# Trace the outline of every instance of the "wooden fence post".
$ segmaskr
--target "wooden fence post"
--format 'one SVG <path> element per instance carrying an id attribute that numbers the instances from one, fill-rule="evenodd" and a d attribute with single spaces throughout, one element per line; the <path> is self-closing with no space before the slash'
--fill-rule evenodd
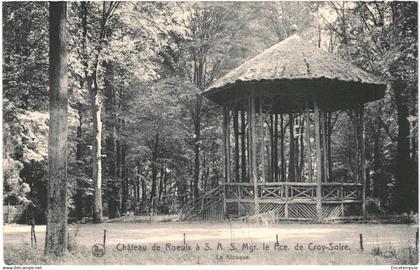
<path id="1" fill-rule="evenodd" d="M 361 154 L 362 176 L 361 174 L 362 180 L 362 211 L 364 220 L 368 219 L 367 218 L 366 197 L 366 173 L 365 142 L 365 138 L 364 117 L 364 106 L 362 103 L 360 106 L 360 113 L 359 115 L 360 119 L 361 139 L 361 143 L 360 148 Z"/>
<path id="2" fill-rule="evenodd" d="M 107 231 L 108 230 L 104 229 L 103 245 L 105 249 L 106 239 L 106 235 Z"/>

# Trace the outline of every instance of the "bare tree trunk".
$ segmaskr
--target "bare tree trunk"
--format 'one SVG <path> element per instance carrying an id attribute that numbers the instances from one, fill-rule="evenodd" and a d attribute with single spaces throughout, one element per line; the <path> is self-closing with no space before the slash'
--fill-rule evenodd
<path id="1" fill-rule="evenodd" d="M 332 121 L 332 114 L 331 112 L 327 114 L 327 154 L 328 170 L 328 174 L 331 178 L 332 172 L 332 162 L 331 143 L 332 125 L 331 119 Z"/>
<path id="2" fill-rule="evenodd" d="M 374 126 L 373 143 L 373 170 L 374 172 L 372 181 L 373 183 L 373 196 L 380 199 L 381 202 L 385 201 L 387 196 L 387 186 L 385 181 L 383 181 L 384 177 L 382 168 L 383 166 L 381 158 L 381 150 L 382 142 L 380 138 L 381 132 L 381 127 L 379 123 L 380 114 L 378 113 L 377 119 Z"/>
<path id="3" fill-rule="evenodd" d="M 156 195 L 157 183 L 157 175 L 158 171 L 157 164 L 157 154 L 158 156 L 157 150 L 158 152 L 159 135 L 160 134 L 156 133 L 155 137 L 153 154 L 152 161 L 152 184 L 150 198 L 150 204 L 152 204 L 154 199 Z M 149 210 L 150 212 L 150 207 Z"/>
<path id="4" fill-rule="evenodd" d="M 63 256 L 67 249 L 67 218 L 68 214 L 67 191 L 67 136 L 68 126 L 67 122 L 68 112 L 68 95 L 66 37 L 65 31 L 66 25 L 66 2 L 50 2 L 49 11 L 49 30 L 50 38 L 49 42 L 50 46 L 49 56 L 50 70 L 50 94 L 49 99 L 50 103 L 49 114 L 48 161 L 49 177 L 47 189 L 47 219 L 45 245 L 45 255 Z"/>
<path id="5" fill-rule="evenodd" d="M 79 220 L 83 218 L 83 203 L 82 198 L 83 200 L 82 182 L 79 175 L 77 177 L 76 183 L 77 187 L 75 199 L 75 210 L 77 217 L 78 221 Z M 83 120 L 82 113 L 81 104 L 78 104 L 78 117 L 79 122 L 77 128 L 77 135 L 76 156 L 76 160 L 77 162 L 81 162 L 82 156 L 82 147 L 83 149 L 82 140 L 82 124 Z"/>
<path id="6" fill-rule="evenodd" d="M 195 112 L 193 117 L 194 121 L 194 132 L 195 136 L 194 151 L 194 165 L 193 184 L 192 195 L 193 193 L 193 198 L 197 198 L 199 197 L 199 193 L 200 161 L 200 154 L 201 132 L 201 114 L 202 100 L 202 96 L 200 95 L 196 95 L 196 97 Z"/>
<path id="7" fill-rule="evenodd" d="M 301 182 L 305 181 L 304 180 L 303 178 L 304 166 L 304 136 L 303 138 L 304 130 L 304 118 L 302 118 L 300 122 L 301 126 L 300 131 L 300 153 L 299 170 L 299 177 Z"/>
<path id="8" fill-rule="evenodd" d="M 395 208 L 400 212 L 418 211 L 418 195 L 417 197 L 418 183 L 417 166 L 414 161 L 410 157 L 410 140 L 409 142 L 410 128 L 408 119 L 409 113 L 409 109 L 407 105 L 408 101 L 405 93 L 407 85 L 404 81 L 397 81 L 392 84 L 397 107 L 398 121 L 397 153 L 396 154 L 396 167 L 395 174 L 397 182 L 396 187 L 397 195 L 395 203 Z"/>
<path id="9" fill-rule="evenodd" d="M 280 132 L 281 136 L 280 143 L 280 152 L 281 162 L 280 171 L 281 181 L 286 181 L 285 167 L 285 163 L 284 146 L 284 134 L 285 136 L 284 127 L 284 119 L 282 113 L 280 116 Z"/>
<path id="10" fill-rule="evenodd" d="M 102 103 L 98 94 L 96 82 L 93 87 L 89 85 L 90 91 L 90 99 L 92 111 L 93 127 L 93 156 L 92 154 L 93 162 L 93 177 L 94 189 L 93 193 L 94 198 L 93 213 L 93 223 L 99 223 L 103 222 L 102 203 L 102 177 L 101 154 L 102 146 L 101 148 L 102 134 L 102 124 L 101 117 Z M 88 80 L 88 85 L 92 81 Z"/>
<path id="11" fill-rule="evenodd" d="M 101 155 L 102 151 L 101 147 L 102 127 L 101 115 L 102 105 L 98 91 L 97 72 L 101 51 L 104 46 L 99 46 L 96 50 L 96 52 L 93 58 L 94 64 L 90 69 L 88 61 L 91 56 L 87 49 L 87 45 L 88 29 L 87 25 L 88 13 L 86 2 L 81 2 L 82 14 L 82 34 L 83 38 L 82 45 L 83 56 L 82 54 L 86 82 L 88 91 L 89 91 L 93 122 L 93 153 L 92 157 L 93 169 L 94 196 L 93 215 L 93 223 L 100 223 L 103 221 L 102 198 L 102 176 Z M 103 2 L 102 7 L 102 16 L 99 36 L 99 40 L 103 41 L 106 31 L 106 25 L 110 15 L 115 11 L 119 4 L 114 2 L 109 2 L 109 6 L 107 10 L 106 6 L 106 2 Z"/>
<path id="12" fill-rule="evenodd" d="M 147 200 L 146 187 L 145 178 L 144 176 L 140 174 L 141 179 L 140 183 L 141 181 L 141 199 L 143 207 L 145 205 Z"/>
<path id="13" fill-rule="evenodd" d="M 294 129 L 294 118 L 292 114 L 289 114 L 289 160 L 288 177 L 288 181 L 292 182 L 296 180 L 295 177 L 295 153 L 296 149 L 295 148 Z"/>
<path id="14" fill-rule="evenodd" d="M 119 217 L 121 212 L 122 204 L 122 184 L 121 179 L 122 181 L 121 174 L 122 176 L 121 169 L 122 146 L 120 138 L 117 137 L 115 147 L 116 158 L 115 161 L 115 179 L 118 180 L 116 187 L 116 198 L 117 196 L 116 203 L 116 210 L 117 214 L 115 214 Z M 118 134 L 120 122 L 117 117 L 117 126 L 118 124 L 117 130 L 117 134 Z"/>
<path id="15" fill-rule="evenodd" d="M 109 136 L 105 138 L 105 148 L 106 158 L 105 162 L 108 174 L 107 173 L 108 178 L 116 179 L 116 151 L 117 129 L 117 92 L 112 85 L 112 81 L 114 77 L 113 65 L 109 62 L 104 62 L 105 73 L 104 80 L 104 93 L 105 97 L 104 102 L 105 116 L 105 126 L 107 130 L 111 130 Z M 109 219 L 117 217 L 116 214 L 117 203 L 115 199 L 115 194 L 117 190 L 114 182 L 108 182 L 107 185 L 106 192 L 108 215 Z"/>
<path id="16" fill-rule="evenodd" d="M 160 174 L 159 190 L 158 201 L 160 202 L 162 201 L 163 185 L 164 180 L 165 176 L 165 168 L 162 166 Z"/>
<path id="17" fill-rule="evenodd" d="M 121 209 L 122 213 L 124 213 L 128 211 L 128 207 L 127 206 L 129 193 L 128 195 L 129 189 L 128 184 L 126 162 L 126 154 L 127 148 L 126 144 L 122 144 L 121 155 L 121 170 L 122 190 L 122 205 Z"/>

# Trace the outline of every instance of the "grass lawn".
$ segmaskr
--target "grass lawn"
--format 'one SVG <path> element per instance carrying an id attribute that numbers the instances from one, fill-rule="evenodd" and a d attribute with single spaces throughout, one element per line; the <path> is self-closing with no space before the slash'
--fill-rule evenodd
<path id="1" fill-rule="evenodd" d="M 60 260 L 55 259 L 45 260 L 43 254 L 45 226 L 36 226 L 37 247 L 30 247 L 30 227 L 22 225 L 4 225 L 4 261 L 9 264 L 180 264 L 344 264 L 418 264 L 418 255 L 415 245 L 415 236 L 418 225 L 370 224 L 276 224 L 265 226 L 260 224 L 228 223 L 169 222 L 143 223 L 116 223 L 69 225 L 71 250 L 67 256 Z M 92 245 L 103 242 L 104 230 L 107 230 L 105 256 L 97 257 L 92 255 Z M 363 251 L 360 250 L 360 234 L 363 235 Z M 158 245 L 161 250 L 156 250 Z"/>

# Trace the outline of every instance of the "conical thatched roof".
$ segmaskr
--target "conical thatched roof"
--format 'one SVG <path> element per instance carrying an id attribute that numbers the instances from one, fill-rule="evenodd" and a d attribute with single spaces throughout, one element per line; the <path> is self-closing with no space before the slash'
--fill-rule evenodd
<path id="1" fill-rule="evenodd" d="M 321 50 L 297 35 L 293 35 L 263 52 L 230 72 L 213 83 L 203 94 L 210 99 L 221 105 L 230 105 L 243 109 L 250 90 L 254 89 L 255 95 L 265 97 L 264 104 L 274 112 L 292 112 L 302 108 L 306 97 L 310 97 L 316 94 L 320 96 L 325 107 L 329 110 L 343 109 L 358 104 L 379 99 L 383 97 L 386 84 L 370 74 L 328 52 Z"/>

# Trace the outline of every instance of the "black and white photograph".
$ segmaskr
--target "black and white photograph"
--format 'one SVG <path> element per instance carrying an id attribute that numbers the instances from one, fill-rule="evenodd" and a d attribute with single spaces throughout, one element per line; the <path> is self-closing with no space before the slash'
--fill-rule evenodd
<path id="1" fill-rule="evenodd" d="M 381 266 L 385 269 L 417 269 L 419 261 L 418 184 L 418 1 L 144 1 L 2 1 L 2 92 L 3 182 L 2 269 L 40 269 L 63 265 L 100 266 L 218 265 L 345 266 Z"/>

